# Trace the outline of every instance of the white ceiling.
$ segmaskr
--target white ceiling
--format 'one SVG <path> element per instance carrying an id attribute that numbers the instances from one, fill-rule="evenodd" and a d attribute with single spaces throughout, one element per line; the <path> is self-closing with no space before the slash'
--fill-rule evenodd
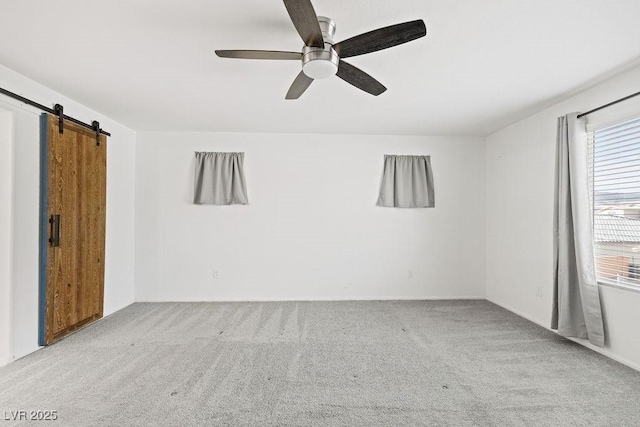
<path id="1" fill-rule="evenodd" d="M 403 45 L 348 60 L 384 84 L 389 90 L 378 97 L 364 93 L 335 77 L 314 82 L 300 100 L 286 101 L 283 97 L 302 66 L 296 61 L 266 61 L 223 59 L 216 57 L 213 49 L 259 49 L 301 51 L 302 44 L 281 0 L 235 0 L 226 2 L 206 0 L 111 0 L 107 1 L 61 0 L 55 2 L 3 0 L 0 16 L 0 63 L 139 131 L 187 131 L 449 135 L 487 135 L 618 72 L 640 64 L 640 0 L 314 0 L 316 14 L 329 16 L 337 23 L 336 42 L 387 25 L 423 18 L 427 27 L 427 37 Z"/>

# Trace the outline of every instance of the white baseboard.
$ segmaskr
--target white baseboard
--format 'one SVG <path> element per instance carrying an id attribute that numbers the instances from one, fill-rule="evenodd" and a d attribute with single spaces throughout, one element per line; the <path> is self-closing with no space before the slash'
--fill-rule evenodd
<path id="1" fill-rule="evenodd" d="M 125 302 L 121 302 L 116 305 L 108 307 L 109 308 L 108 312 L 105 308 L 104 312 L 104 316 L 102 317 L 106 317 L 123 309 L 132 304 L 136 302 L 134 298 L 131 298 Z"/>
<path id="2" fill-rule="evenodd" d="M 505 309 L 538 325 L 543 327 L 548 330 L 552 331 L 549 325 L 542 323 L 538 320 L 527 314 L 520 311 L 521 310 L 514 309 L 505 304 L 496 301 L 492 299 L 487 297 L 486 300 Z"/>
<path id="3" fill-rule="evenodd" d="M 640 364 L 618 355 L 612 352 L 611 350 L 606 348 L 602 348 L 592 345 L 589 341 L 575 338 L 567 338 L 590 349 L 605 356 L 610 358 L 635 370 L 640 371 Z"/>
<path id="4" fill-rule="evenodd" d="M 598 353 L 610 358 L 622 364 L 638 371 L 640 371 L 640 364 L 619 355 L 618 355 L 607 348 L 601 348 L 593 345 L 587 340 L 575 338 L 566 338 L 568 339 Z M 497 305 L 546 329 L 552 332 L 557 333 L 555 330 L 550 329 L 550 325 L 546 325 L 541 323 L 537 320 L 525 314 L 518 310 L 513 309 L 503 304 L 489 298 L 485 298 L 490 302 Z"/>
<path id="5" fill-rule="evenodd" d="M 146 302 L 157 303 L 168 302 L 172 303 L 177 302 L 301 302 L 324 301 L 417 301 L 440 300 L 485 300 L 485 296 L 426 296 L 408 297 L 404 296 L 374 297 L 351 297 L 347 298 L 335 297 L 292 298 L 228 298 L 216 298 L 208 299 L 188 298 L 172 299 L 150 298 L 137 298 L 135 301 L 141 303 Z"/>

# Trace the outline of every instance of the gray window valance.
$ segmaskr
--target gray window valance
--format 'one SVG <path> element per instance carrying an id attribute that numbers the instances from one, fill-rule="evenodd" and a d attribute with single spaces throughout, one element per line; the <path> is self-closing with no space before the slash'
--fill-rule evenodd
<path id="1" fill-rule="evenodd" d="M 246 187 L 243 166 L 244 153 L 210 152 L 196 152 L 195 178 L 194 183 L 194 204 L 211 204 L 215 205 L 248 204 Z"/>
<path id="2" fill-rule="evenodd" d="M 377 206 L 408 208 L 420 208 L 435 207 L 434 187 L 430 156 L 414 155 L 384 155 L 384 168 L 379 197 L 377 202 Z"/>

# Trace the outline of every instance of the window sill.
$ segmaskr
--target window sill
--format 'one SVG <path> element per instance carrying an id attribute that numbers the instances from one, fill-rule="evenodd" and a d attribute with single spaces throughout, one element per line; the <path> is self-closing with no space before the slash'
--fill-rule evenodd
<path id="1" fill-rule="evenodd" d="M 608 282 L 603 282 L 599 281 L 597 285 L 602 286 L 613 288 L 629 291 L 637 293 L 640 293 L 640 286 L 627 285 L 623 284 Z"/>

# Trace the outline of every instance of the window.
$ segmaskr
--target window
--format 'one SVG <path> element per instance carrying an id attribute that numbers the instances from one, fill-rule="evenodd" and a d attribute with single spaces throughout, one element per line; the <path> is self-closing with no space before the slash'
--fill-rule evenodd
<path id="1" fill-rule="evenodd" d="M 588 132 L 589 176 L 595 251 L 596 275 L 599 283 L 612 284 L 636 288 L 640 289 L 640 117 Z"/>

